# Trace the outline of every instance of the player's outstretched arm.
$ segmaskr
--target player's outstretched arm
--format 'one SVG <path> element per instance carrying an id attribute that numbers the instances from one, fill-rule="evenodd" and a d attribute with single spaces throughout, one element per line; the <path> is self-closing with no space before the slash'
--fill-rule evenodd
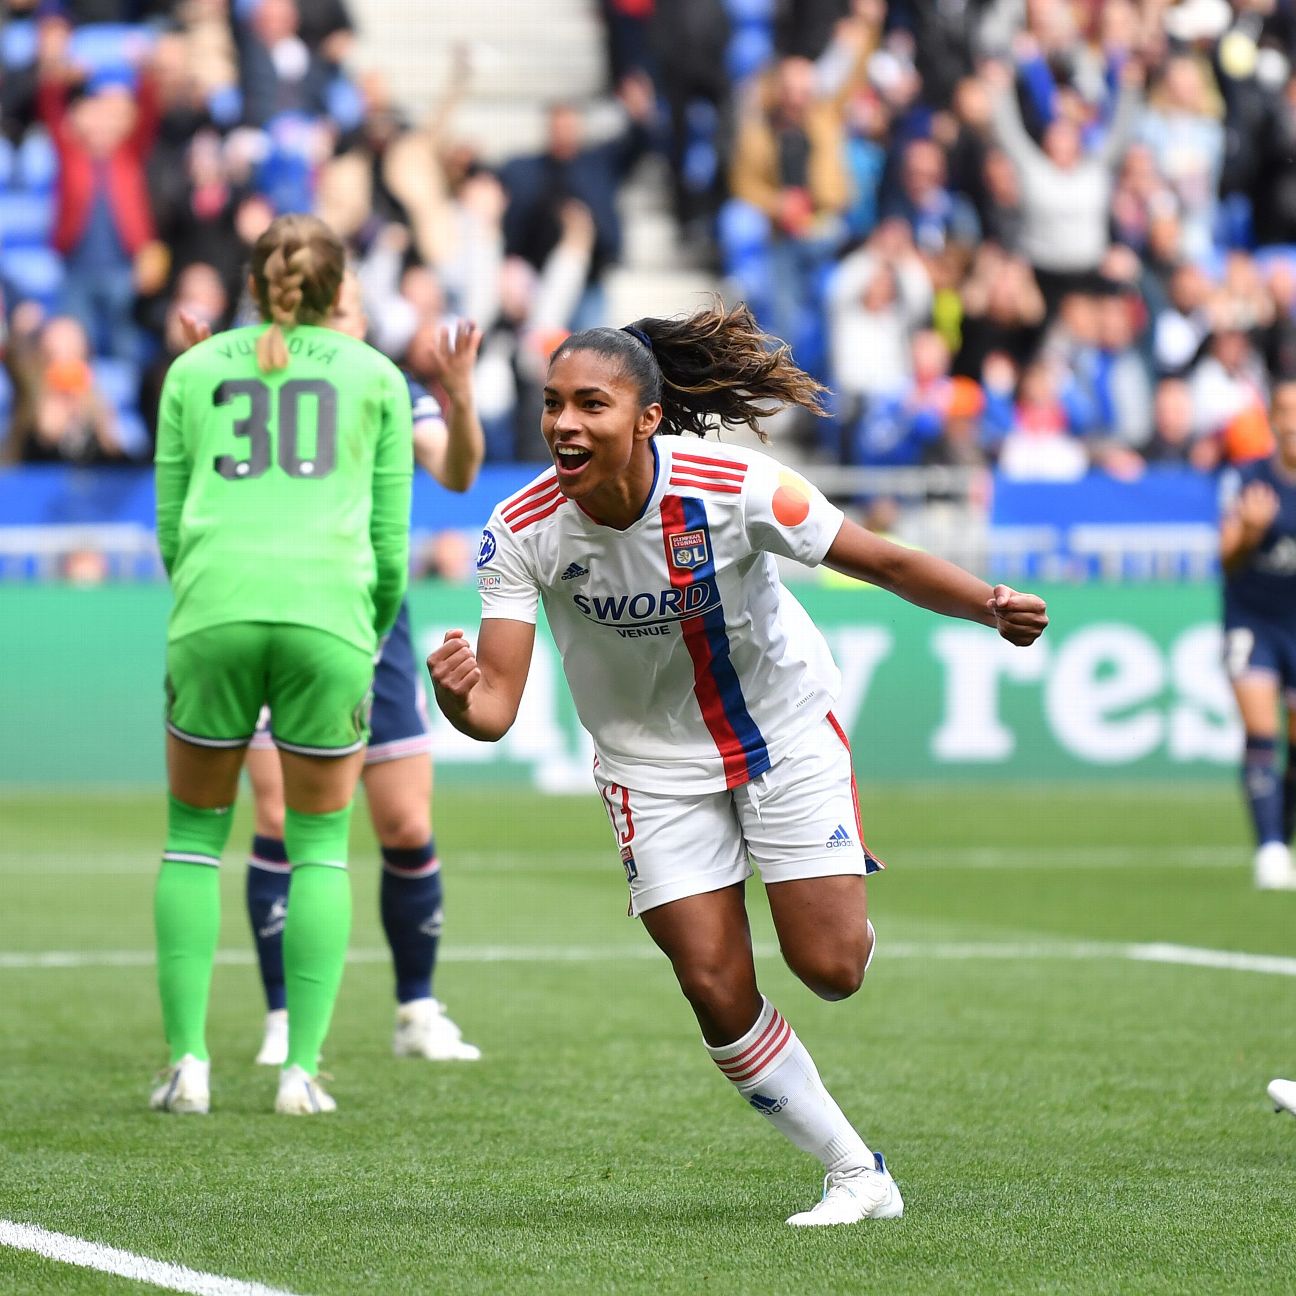
<path id="1" fill-rule="evenodd" d="M 473 384 L 473 375 L 482 338 L 482 331 L 470 322 L 461 322 L 457 326 L 440 328 L 435 342 L 423 356 L 423 367 L 444 398 L 444 423 L 430 423 L 427 427 L 415 426 L 414 448 L 417 462 L 445 488 L 458 492 L 468 491 L 475 481 L 485 455 L 485 434 L 476 411 Z"/>
<path id="2" fill-rule="evenodd" d="M 948 616 L 970 620 L 995 628 L 1002 637 L 1018 646 L 1028 646 L 1042 634 L 1048 622 L 1044 600 L 1035 595 L 1018 592 L 1002 585 L 993 587 L 944 559 L 894 544 L 848 520 L 844 522 L 823 561 L 832 569 L 883 588 L 917 605 Z"/>
<path id="3" fill-rule="evenodd" d="M 479 741 L 497 741 L 509 730 L 515 719 L 528 675 L 536 630 L 532 623 L 490 617 L 482 621 L 476 653 L 461 630 L 448 631 L 442 644 L 427 657 L 427 665 L 439 709 L 456 729 Z"/>

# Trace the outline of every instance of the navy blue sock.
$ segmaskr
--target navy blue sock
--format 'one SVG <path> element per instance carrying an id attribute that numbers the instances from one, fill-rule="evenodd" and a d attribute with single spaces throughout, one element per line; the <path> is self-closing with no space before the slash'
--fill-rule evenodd
<path id="1" fill-rule="evenodd" d="M 382 848 L 384 862 L 380 893 L 381 917 L 393 958 L 396 981 L 396 996 L 399 1003 L 431 997 L 431 986 L 442 922 L 442 885 L 434 841 L 430 839 L 423 847 L 408 849 Z"/>
<path id="2" fill-rule="evenodd" d="M 1289 742 L 1286 768 L 1283 784 L 1283 839 L 1289 843 L 1296 830 L 1296 743 Z"/>
<path id="3" fill-rule="evenodd" d="M 284 842 L 280 839 L 256 835 L 248 862 L 246 882 L 246 903 L 257 952 L 259 968 L 269 1010 L 282 1010 L 286 1007 L 282 944 L 291 873 Z"/>
<path id="4" fill-rule="evenodd" d="M 1283 840 L 1283 785 L 1278 776 L 1276 760 L 1276 739 L 1246 735 L 1243 781 L 1251 812 L 1257 843 L 1262 845 Z"/>

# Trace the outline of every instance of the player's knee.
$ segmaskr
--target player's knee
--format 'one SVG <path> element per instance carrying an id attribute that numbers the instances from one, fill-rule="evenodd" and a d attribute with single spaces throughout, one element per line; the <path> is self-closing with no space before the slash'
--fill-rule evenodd
<path id="1" fill-rule="evenodd" d="M 675 972 L 683 993 L 694 1009 L 713 1017 L 724 1015 L 732 1002 L 742 994 L 741 980 L 723 960 L 702 958 L 675 965 Z"/>
<path id="2" fill-rule="evenodd" d="M 864 965 L 857 961 L 842 960 L 819 967 L 809 976 L 803 975 L 800 979 L 819 997 L 828 1001 L 837 1001 L 845 999 L 856 993 L 864 983 Z"/>
<path id="3" fill-rule="evenodd" d="M 260 836 L 283 840 L 284 836 L 284 808 L 282 803 L 271 806 L 264 806 L 258 803 L 256 808 L 254 832 Z"/>
<path id="4" fill-rule="evenodd" d="M 808 957 L 795 958 L 785 956 L 790 967 L 800 980 L 819 997 L 828 1001 L 838 1001 L 854 995 L 862 986 L 869 964 L 873 941 L 872 931 L 867 931 L 861 941 L 829 950 L 820 950 Z"/>
<path id="5" fill-rule="evenodd" d="M 388 848 L 405 850 L 418 849 L 427 843 L 431 835 L 430 819 L 423 807 L 396 807 L 374 815 L 374 829 L 381 845 Z"/>

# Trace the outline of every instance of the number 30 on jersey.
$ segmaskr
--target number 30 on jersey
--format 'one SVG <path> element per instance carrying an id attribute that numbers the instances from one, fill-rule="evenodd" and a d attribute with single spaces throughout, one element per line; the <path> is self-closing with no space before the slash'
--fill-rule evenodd
<path id="1" fill-rule="evenodd" d="M 321 478 L 329 475 L 336 466 L 338 397 L 333 384 L 319 379 L 298 379 L 284 382 L 278 389 L 274 412 L 277 431 L 277 463 L 286 474 L 298 478 Z M 248 439 L 247 457 L 241 459 L 229 454 L 216 455 L 212 464 L 218 474 L 230 481 L 247 480 L 263 475 L 271 464 L 271 421 L 272 389 L 260 379 L 223 380 L 213 391 L 213 404 L 219 408 L 245 399 L 245 412 L 234 420 L 233 435 Z M 312 456 L 302 456 L 299 445 L 302 404 L 309 399 L 315 403 L 315 444 Z"/>

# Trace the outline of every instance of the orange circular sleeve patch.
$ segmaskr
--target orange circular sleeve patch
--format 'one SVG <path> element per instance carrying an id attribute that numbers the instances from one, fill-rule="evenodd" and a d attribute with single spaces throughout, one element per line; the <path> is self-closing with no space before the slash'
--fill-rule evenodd
<path id="1" fill-rule="evenodd" d="M 772 511 L 775 518 L 780 524 L 790 527 L 799 525 L 808 517 L 810 510 L 810 498 L 805 484 L 792 473 L 780 473 L 779 484 L 772 498 Z"/>

